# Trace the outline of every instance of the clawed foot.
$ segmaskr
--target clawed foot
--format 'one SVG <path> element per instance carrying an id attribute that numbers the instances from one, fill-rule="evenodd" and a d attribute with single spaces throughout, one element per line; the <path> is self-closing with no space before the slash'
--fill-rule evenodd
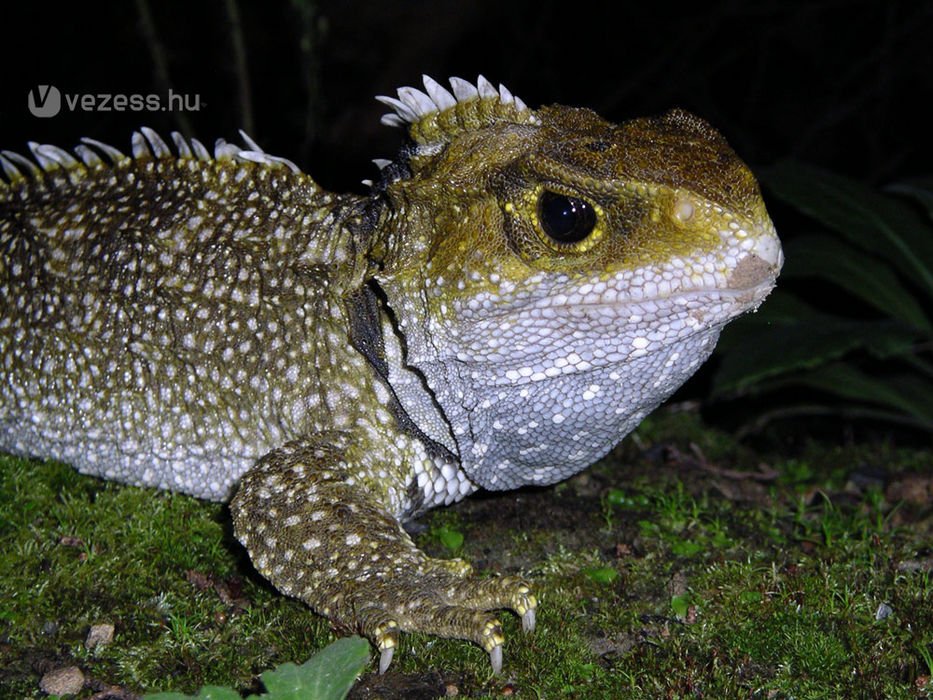
<path id="1" fill-rule="evenodd" d="M 461 578 L 437 567 L 432 573 L 381 582 L 378 593 L 374 590 L 367 598 L 367 604 L 359 613 L 359 626 L 380 651 L 379 674 L 385 673 L 393 659 L 401 631 L 417 631 L 444 637 L 471 640 L 487 651 L 494 674 L 502 670 L 504 636 L 500 620 L 490 610 L 509 608 L 521 615 L 523 631 L 534 631 L 537 602 L 528 585 L 520 579 L 511 577 L 485 579 Z"/>
<path id="2" fill-rule="evenodd" d="M 434 560 L 418 550 L 395 516 L 374 496 L 382 488 L 377 484 L 359 482 L 355 475 L 371 472 L 375 467 L 361 466 L 362 456 L 354 459 L 345 434 L 327 434 L 299 439 L 269 453 L 243 477 L 231 506 L 237 538 L 245 545 L 258 571 L 284 593 L 297 597 L 341 627 L 358 630 L 372 641 L 380 652 L 379 671 L 383 674 L 391 664 L 402 630 L 472 641 L 487 651 L 495 673 L 502 669 L 504 634 L 494 611 L 509 608 L 521 616 L 523 629 L 529 633 L 535 626 L 536 599 L 526 581 L 512 576 L 477 578 L 464 560 Z"/>

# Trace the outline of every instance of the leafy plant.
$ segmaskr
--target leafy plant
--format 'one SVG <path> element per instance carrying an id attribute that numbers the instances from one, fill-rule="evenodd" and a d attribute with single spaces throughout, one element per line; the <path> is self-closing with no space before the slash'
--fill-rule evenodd
<path id="1" fill-rule="evenodd" d="M 689 594 L 684 594 L 682 595 L 676 595 L 671 597 L 671 608 L 677 617 L 681 619 L 688 618 L 690 606 L 694 603 L 693 597 Z"/>
<path id="2" fill-rule="evenodd" d="M 369 643 L 360 637 L 350 637 L 337 640 L 313 656 L 301 666 L 286 662 L 273 670 L 262 673 L 260 677 L 267 692 L 261 695 L 249 695 L 246 700 L 340 700 L 345 697 L 369 660 Z M 231 688 L 215 686 L 206 686 L 196 695 L 186 695 L 174 692 L 150 694 L 145 696 L 146 700 L 241 700 L 241 695 Z"/>
<path id="3" fill-rule="evenodd" d="M 583 569 L 583 574 L 596 583 L 603 585 L 608 585 L 614 583 L 620 576 L 618 570 L 610 566 L 603 566 L 601 567 L 590 567 Z"/>
<path id="4" fill-rule="evenodd" d="M 933 226 L 933 180 L 899 183 L 882 192 L 842 176 L 794 161 L 784 161 L 761 173 L 767 191 L 807 217 L 814 230 L 790 232 L 785 244 L 786 264 L 777 290 L 758 313 L 741 320 L 722 340 L 720 368 L 714 378 L 713 396 L 777 394 L 782 389 L 781 400 L 759 423 L 778 416 L 829 413 L 884 420 L 933 432 Z"/>
<path id="5" fill-rule="evenodd" d="M 434 534 L 449 553 L 455 556 L 461 551 L 464 543 L 464 536 L 462 532 L 454 527 L 449 525 L 443 525 L 435 529 Z"/>

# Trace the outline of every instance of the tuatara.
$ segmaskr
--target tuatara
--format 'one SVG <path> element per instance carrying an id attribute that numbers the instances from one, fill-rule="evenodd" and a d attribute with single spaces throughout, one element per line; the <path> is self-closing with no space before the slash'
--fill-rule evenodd
<path id="1" fill-rule="evenodd" d="M 576 473 L 608 451 L 707 359 L 725 322 L 758 306 L 774 285 L 783 254 L 753 176 L 718 133 L 702 120 L 681 110 L 615 125 L 584 109 L 553 106 L 532 110 L 503 87 L 452 78 L 450 91 L 425 76 L 424 91 L 402 87 L 383 121 L 404 128 L 409 138 L 366 195 L 326 193 L 289 161 L 269 155 L 243 134 L 243 146 L 218 141 L 212 153 L 196 140 L 173 134 L 174 149 L 148 128 L 132 135 L 132 157 L 89 138 L 71 154 L 57 147 L 31 144 L 31 159 L 4 150 L 0 183 L 0 449 L 67 461 L 86 474 L 230 502 L 236 534 L 262 576 L 343 628 L 361 631 L 381 650 L 380 671 L 387 669 L 402 630 L 473 640 L 489 652 L 494 670 L 501 668 L 503 633 L 493 610 L 510 607 L 531 631 L 537 603 L 529 583 L 515 576 L 475 578 L 466 562 L 431 559 L 416 548 L 401 523 L 478 490 L 550 484 Z"/>

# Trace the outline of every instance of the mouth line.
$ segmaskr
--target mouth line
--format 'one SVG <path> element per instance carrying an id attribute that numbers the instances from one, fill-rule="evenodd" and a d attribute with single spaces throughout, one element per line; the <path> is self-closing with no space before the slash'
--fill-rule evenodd
<path id="1" fill-rule="evenodd" d="M 653 304 L 660 307 L 666 304 L 687 304 L 691 298 L 710 297 L 717 297 L 723 301 L 736 300 L 747 297 L 748 303 L 743 304 L 742 312 L 760 303 L 776 285 L 777 275 L 773 274 L 767 279 L 756 284 L 736 288 L 708 287 L 683 289 L 667 294 L 662 294 L 639 298 L 629 296 L 623 299 L 583 301 L 556 304 L 550 302 L 550 298 L 531 303 L 521 304 L 515 303 L 495 312 L 486 311 L 483 319 L 487 321 L 527 315 L 536 312 L 547 318 L 578 309 L 594 310 L 631 308 Z M 683 298 L 688 301 L 680 302 Z"/>
<path id="2" fill-rule="evenodd" d="M 680 303 L 677 300 L 704 297 L 719 297 L 725 299 L 739 299 L 743 297 L 748 297 L 750 301 L 758 298 L 763 299 L 776 285 L 776 275 L 764 281 L 751 285 L 735 288 L 710 287 L 683 289 L 667 294 L 662 294 L 640 298 L 629 297 L 610 301 L 583 301 L 575 303 L 557 304 L 536 304 L 527 306 L 526 310 L 544 310 L 549 309 L 562 311 L 583 308 L 591 309 L 622 308 L 651 304 L 661 305 L 665 302 Z M 508 315 L 507 311 L 501 315 Z"/>
<path id="3" fill-rule="evenodd" d="M 569 310 L 585 308 L 591 310 L 609 308 L 618 310 L 614 317 L 605 319 L 606 326 L 611 326 L 613 321 L 626 323 L 624 308 L 637 315 L 637 306 L 655 303 L 660 307 L 678 305 L 686 315 L 692 310 L 680 306 L 674 299 L 685 297 L 717 296 L 726 304 L 731 298 L 747 297 L 748 301 L 737 306 L 721 316 L 717 313 L 715 321 L 701 322 L 676 339 L 676 343 L 683 343 L 698 335 L 719 330 L 737 317 L 757 307 L 775 285 L 776 277 L 754 285 L 735 289 L 701 288 L 680 291 L 674 294 L 624 302 L 577 304 L 561 306 L 537 307 L 553 310 L 552 318 L 559 318 Z M 587 361 L 587 366 L 574 369 L 564 368 L 559 373 L 536 379 L 529 376 L 499 377 L 488 384 L 496 386 L 523 386 L 548 381 L 565 379 L 574 374 L 603 369 L 618 362 Z M 620 364 L 626 364 L 665 350 L 665 345 L 644 353 L 630 356 Z M 509 361 L 517 359 L 513 356 Z M 531 310 L 526 308 L 525 313 Z M 655 310 L 645 309 L 650 312 Z"/>

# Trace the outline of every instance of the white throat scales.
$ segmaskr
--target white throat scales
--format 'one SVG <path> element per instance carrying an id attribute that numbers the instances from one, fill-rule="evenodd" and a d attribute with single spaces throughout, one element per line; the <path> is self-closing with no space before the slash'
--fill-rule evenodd
<path id="1" fill-rule="evenodd" d="M 554 483 L 577 473 L 608 452 L 649 413 L 679 387 L 712 352 L 723 324 L 761 302 L 771 285 L 742 294 L 724 287 L 693 291 L 666 298 L 632 299 L 613 304 L 549 304 L 560 295 L 483 318 L 481 302 L 457 308 L 458 323 L 441 327 L 434 319 L 427 325 L 406 323 L 407 362 L 424 375 L 453 432 L 462 467 L 473 481 L 485 488 L 495 490 Z"/>

